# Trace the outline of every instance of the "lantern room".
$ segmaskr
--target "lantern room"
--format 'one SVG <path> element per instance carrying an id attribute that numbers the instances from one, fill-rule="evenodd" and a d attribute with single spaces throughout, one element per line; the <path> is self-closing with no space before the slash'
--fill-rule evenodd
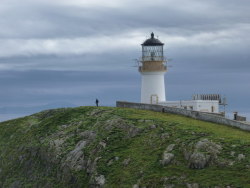
<path id="1" fill-rule="evenodd" d="M 159 40 L 154 37 L 154 33 L 151 33 L 151 38 L 147 39 L 142 45 L 142 61 L 164 61 L 163 49 L 164 43 L 163 43 Z"/>
<path id="2" fill-rule="evenodd" d="M 167 70 L 167 68 L 165 64 L 166 61 L 165 61 L 163 49 L 164 43 L 163 43 L 158 39 L 154 37 L 154 33 L 151 33 L 151 38 L 147 39 L 142 45 L 141 43 L 142 49 L 142 57 L 140 62 L 139 71 L 140 72 L 158 72 L 158 71 L 162 72 L 166 72 Z"/>

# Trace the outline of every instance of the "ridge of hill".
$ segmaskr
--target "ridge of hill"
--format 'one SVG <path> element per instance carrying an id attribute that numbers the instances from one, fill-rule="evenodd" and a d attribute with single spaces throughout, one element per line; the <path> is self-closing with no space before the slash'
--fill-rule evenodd
<path id="1" fill-rule="evenodd" d="M 25 117 L 0 123 L 0 187 L 10 187 L 15 188 L 30 187 L 135 187 L 186 187 L 190 188 L 205 187 L 226 187 L 230 188 L 237 187 L 250 187 L 250 133 L 232 127 L 196 120 L 178 115 L 142 110 L 106 107 L 77 107 L 48 110 Z"/>

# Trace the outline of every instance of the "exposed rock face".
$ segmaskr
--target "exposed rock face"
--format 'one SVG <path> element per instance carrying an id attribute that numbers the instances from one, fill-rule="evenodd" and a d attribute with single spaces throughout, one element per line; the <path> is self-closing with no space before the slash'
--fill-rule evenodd
<path id="1" fill-rule="evenodd" d="M 172 145 L 169 145 L 165 151 L 164 151 L 162 160 L 160 161 L 163 166 L 168 165 L 174 158 L 174 154 L 170 153 L 174 148 L 175 146 L 175 144 L 170 144 Z"/>
<path id="2" fill-rule="evenodd" d="M 170 152 L 174 149 L 175 145 L 176 144 L 171 144 L 167 147 L 166 151 L 169 152 Z"/>
<path id="3" fill-rule="evenodd" d="M 244 160 L 245 159 L 245 155 L 243 154 L 239 154 L 237 158 L 239 161 Z"/>
<path id="4" fill-rule="evenodd" d="M 174 154 L 170 153 L 164 152 L 162 161 L 162 165 L 166 165 L 170 163 L 173 159 L 174 158 Z"/>
<path id="5" fill-rule="evenodd" d="M 86 146 L 87 142 L 83 140 L 83 141 L 78 142 L 78 143 L 75 148 L 75 149 L 68 153 L 67 158 L 66 156 L 65 164 L 67 164 L 73 171 L 73 169 L 78 171 L 79 170 L 83 169 L 84 167 L 84 155 L 83 151 L 82 151 L 85 146 Z"/>
<path id="6" fill-rule="evenodd" d="M 198 150 L 204 151 L 209 153 L 210 154 L 214 157 L 216 158 L 222 148 L 220 145 L 213 143 L 215 142 L 210 141 L 207 139 L 203 139 L 201 140 L 195 145 L 195 149 Z"/>
<path id="7" fill-rule="evenodd" d="M 150 124 L 150 129 L 156 129 L 157 127 L 157 125 L 153 124 L 151 126 Z"/>
<path id="8" fill-rule="evenodd" d="M 85 139 L 91 141 L 95 139 L 96 137 L 96 133 L 93 131 L 86 130 L 88 131 L 80 132 L 79 135 L 81 136 Z"/>
<path id="9" fill-rule="evenodd" d="M 139 188 L 139 185 L 135 184 L 131 187 L 134 188 Z"/>
<path id="10" fill-rule="evenodd" d="M 208 162 L 210 158 L 210 156 L 204 154 L 199 152 L 195 152 L 193 153 L 192 153 L 189 159 L 189 168 L 196 169 L 201 169 L 205 168 L 208 164 Z"/>
<path id="11" fill-rule="evenodd" d="M 104 176 L 102 175 L 97 176 L 95 178 L 96 184 L 100 186 L 101 187 L 103 187 L 105 183 L 105 181 L 106 181 Z"/>
<path id="12" fill-rule="evenodd" d="M 126 127 L 126 123 L 127 124 L 123 119 L 119 118 L 113 118 L 115 119 L 111 119 L 106 121 L 104 126 L 106 130 L 110 130 L 116 127 Z"/>
<path id="13" fill-rule="evenodd" d="M 137 136 L 142 130 L 139 128 L 133 125 L 128 124 L 126 121 L 120 118 L 117 118 L 109 120 L 105 123 L 105 129 L 110 131 L 111 130 L 115 128 L 118 128 L 123 130 L 127 132 L 127 137 L 129 137 L 129 138 Z"/>
<path id="14" fill-rule="evenodd" d="M 187 161 L 188 159 L 189 163 L 189 168 L 198 169 L 202 169 L 211 164 L 216 162 L 218 154 L 219 154 L 221 149 L 222 149 L 221 146 L 212 142 L 207 139 L 203 139 L 199 141 L 193 146 L 193 151 L 189 151 L 185 149 L 184 150 L 184 155 Z"/>

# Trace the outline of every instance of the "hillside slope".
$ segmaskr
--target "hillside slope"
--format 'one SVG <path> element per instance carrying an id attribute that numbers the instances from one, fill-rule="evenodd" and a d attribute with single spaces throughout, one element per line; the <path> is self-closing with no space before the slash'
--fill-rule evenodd
<path id="1" fill-rule="evenodd" d="M 74 108 L 48 110 L 26 117 L 0 123 L 0 187 L 74 187 L 148 187 L 187 187 L 191 188 L 202 187 L 250 187 L 250 133 L 225 126 L 196 120 L 176 115 L 141 110 L 104 107 L 80 107 Z"/>

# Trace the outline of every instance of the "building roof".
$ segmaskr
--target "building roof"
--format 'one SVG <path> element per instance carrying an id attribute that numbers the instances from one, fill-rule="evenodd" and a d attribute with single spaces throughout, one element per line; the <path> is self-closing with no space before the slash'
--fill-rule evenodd
<path id="1" fill-rule="evenodd" d="M 161 46 L 165 44 L 163 43 L 159 40 L 155 38 L 154 39 L 154 34 L 152 31 L 151 36 L 151 38 L 150 38 L 143 42 L 145 43 L 141 44 L 144 46 Z"/>

